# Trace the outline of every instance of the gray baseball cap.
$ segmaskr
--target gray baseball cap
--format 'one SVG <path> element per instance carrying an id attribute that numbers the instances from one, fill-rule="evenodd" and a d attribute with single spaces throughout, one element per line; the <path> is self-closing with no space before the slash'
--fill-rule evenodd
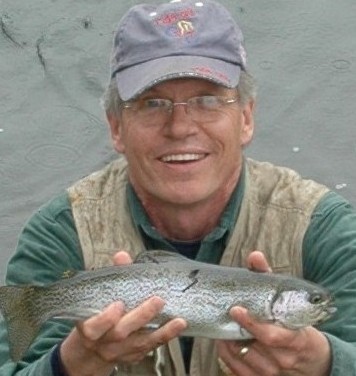
<path id="1" fill-rule="evenodd" d="M 209 80 L 226 87 L 231 88 L 237 87 L 241 70 L 246 69 L 246 54 L 243 45 L 243 34 L 229 12 L 219 3 L 209 0 L 173 0 L 170 2 L 157 5 L 149 4 L 143 4 L 132 7 L 121 20 L 115 35 L 113 45 L 111 67 L 111 77 L 115 77 L 117 83 L 120 96 L 123 100 L 129 100 L 136 97 L 146 90 L 159 83 L 168 80 L 178 78 L 199 78 Z"/>

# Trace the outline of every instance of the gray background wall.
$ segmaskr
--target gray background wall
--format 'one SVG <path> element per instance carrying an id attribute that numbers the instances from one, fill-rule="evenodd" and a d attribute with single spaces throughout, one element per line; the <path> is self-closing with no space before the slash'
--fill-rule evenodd
<path id="1" fill-rule="evenodd" d="M 113 30 L 123 12 L 138 1 L 98 0 L 0 0 L 0 235 L 0 279 L 3 279 L 7 261 L 15 248 L 19 231 L 33 211 L 72 182 L 98 168 L 114 156 L 107 134 L 104 116 L 98 102 L 108 78 L 108 63 Z M 259 91 L 256 115 L 257 128 L 254 142 L 247 150 L 247 155 L 297 169 L 302 175 L 319 181 L 338 191 L 352 202 L 356 204 L 356 116 L 354 112 L 356 97 L 356 2 L 352 0 L 267 0 L 221 1 L 237 18 L 244 32 L 250 70 L 259 82 Z"/>

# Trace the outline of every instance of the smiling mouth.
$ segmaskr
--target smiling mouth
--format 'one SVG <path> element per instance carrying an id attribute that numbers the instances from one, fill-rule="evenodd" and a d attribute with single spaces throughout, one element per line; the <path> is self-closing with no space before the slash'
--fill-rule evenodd
<path id="1" fill-rule="evenodd" d="M 180 154 L 168 155 L 161 158 L 160 159 L 162 162 L 167 163 L 184 163 L 195 162 L 204 159 L 206 156 L 206 154 L 197 154 L 191 153 L 193 154 Z"/>

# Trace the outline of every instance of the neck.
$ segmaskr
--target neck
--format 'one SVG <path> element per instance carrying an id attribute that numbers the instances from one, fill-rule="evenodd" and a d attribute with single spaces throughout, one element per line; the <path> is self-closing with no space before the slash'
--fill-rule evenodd
<path id="1" fill-rule="evenodd" d="M 185 206 L 181 205 L 179 206 L 164 202 L 150 202 L 140 199 L 152 224 L 161 235 L 167 239 L 185 241 L 194 241 L 201 240 L 215 228 L 219 223 L 222 214 L 225 209 L 228 202 L 236 185 L 236 181 L 225 189 L 222 195 L 221 192 L 207 201 Z"/>

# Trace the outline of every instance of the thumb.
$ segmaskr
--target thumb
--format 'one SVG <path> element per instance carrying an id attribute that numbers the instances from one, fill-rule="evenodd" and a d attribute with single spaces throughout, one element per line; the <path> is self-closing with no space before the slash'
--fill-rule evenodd
<path id="1" fill-rule="evenodd" d="M 258 251 L 252 251 L 248 256 L 247 261 L 247 265 L 249 269 L 254 271 L 261 272 L 272 272 L 272 270 L 269 265 L 265 256 L 262 252 Z"/>
<path id="2" fill-rule="evenodd" d="M 128 252 L 124 251 L 118 251 L 113 257 L 113 261 L 114 265 L 125 265 L 130 264 L 132 263 L 132 259 Z"/>

